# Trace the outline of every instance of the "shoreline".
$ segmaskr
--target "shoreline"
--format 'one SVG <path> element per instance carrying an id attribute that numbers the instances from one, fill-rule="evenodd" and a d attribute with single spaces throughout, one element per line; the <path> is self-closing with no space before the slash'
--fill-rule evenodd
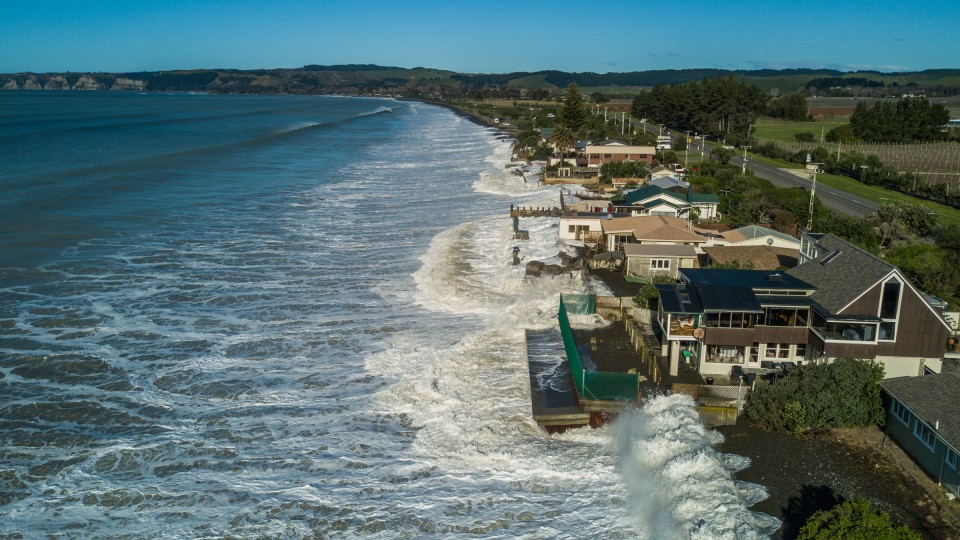
<path id="1" fill-rule="evenodd" d="M 403 98 L 395 98 L 399 101 L 417 102 L 425 104 L 438 106 L 449 110 L 455 114 L 480 126 L 490 128 L 498 132 L 498 138 L 505 140 L 515 140 L 516 129 L 506 129 L 502 126 L 492 123 L 489 119 L 466 110 L 456 105 L 450 103 L 423 99 Z"/>

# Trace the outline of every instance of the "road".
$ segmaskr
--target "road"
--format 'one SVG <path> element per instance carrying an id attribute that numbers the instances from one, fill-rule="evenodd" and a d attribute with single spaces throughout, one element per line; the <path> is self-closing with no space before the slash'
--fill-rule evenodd
<path id="1" fill-rule="evenodd" d="M 816 195 L 824 205 L 836 211 L 850 216 L 863 217 L 876 211 L 878 204 L 853 194 L 818 183 L 816 187 Z M 787 172 L 776 167 L 752 160 L 748 156 L 746 165 L 757 177 L 768 180 L 778 187 L 800 187 L 810 190 L 813 180 Z M 701 151 L 700 144 L 695 142 L 689 145 L 690 157 L 698 157 Z M 742 166 L 743 162 L 743 157 L 732 157 L 729 163 L 733 165 Z M 658 133 L 658 126 L 647 124 L 646 128 L 648 132 Z M 671 133 L 674 140 L 678 139 L 676 130 Z M 709 155 L 710 151 L 709 145 L 704 151 L 704 155 Z M 640 126 L 639 122 L 635 121 L 635 125 Z M 683 153 L 678 151 L 678 158 Z M 685 136 L 681 132 L 680 137 Z"/>

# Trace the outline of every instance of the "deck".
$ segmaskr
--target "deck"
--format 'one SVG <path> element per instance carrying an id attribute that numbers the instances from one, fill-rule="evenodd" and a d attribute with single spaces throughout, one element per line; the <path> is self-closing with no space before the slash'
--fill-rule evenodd
<path id="1" fill-rule="evenodd" d="M 567 428 L 585 426 L 590 423 L 590 413 L 579 404 L 577 395 L 566 358 L 560 334 L 558 329 L 536 330 L 527 329 L 525 334 L 530 380 L 533 419 L 550 432 L 561 431 Z"/>

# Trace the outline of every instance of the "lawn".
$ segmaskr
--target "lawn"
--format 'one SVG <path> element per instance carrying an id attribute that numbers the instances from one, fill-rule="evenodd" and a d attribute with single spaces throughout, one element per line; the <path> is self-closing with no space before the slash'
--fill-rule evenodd
<path id="1" fill-rule="evenodd" d="M 835 127 L 848 123 L 848 119 L 844 117 L 837 117 L 819 118 L 813 121 L 801 122 L 764 117 L 758 119 L 754 127 L 753 136 L 760 140 L 768 140 L 788 142 L 793 140 L 793 134 L 807 132 L 813 133 L 816 140 L 820 139 L 821 133 L 825 134 Z"/>

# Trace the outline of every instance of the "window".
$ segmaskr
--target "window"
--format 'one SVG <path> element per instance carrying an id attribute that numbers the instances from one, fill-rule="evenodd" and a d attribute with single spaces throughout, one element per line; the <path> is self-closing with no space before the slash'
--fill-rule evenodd
<path id="1" fill-rule="evenodd" d="M 884 284 L 883 287 L 880 305 L 879 315 L 883 322 L 879 325 L 878 340 L 895 340 L 896 334 L 896 325 L 898 316 L 901 297 L 902 287 L 901 283 L 895 279 L 891 279 Z"/>
<path id="2" fill-rule="evenodd" d="M 914 427 L 914 435 L 926 446 L 931 450 L 933 450 L 935 446 L 935 437 L 933 431 L 926 426 L 919 418 Z"/>
<path id="3" fill-rule="evenodd" d="M 670 261 L 667 259 L 651 259 L 650 264 L 650 269 L 670 269 Z"/>
<path id="4" fill-rule="evenodd" d="M 754 342 L 750 349 L 750 362 L 755 363 L 759 361 L 759 343 Z"/>
<path id="5" fill-rule="evenodd" d="M 909 426 L 910 418 L 911 413 L 898 401 L 893 401 L 891 411 L 905 426 Z"/>
<path id="6" fill-rule="evenodd" d="M 790 358 L 789 351 L 790 344 L 771 343 L 766 345 L 765 358 L 770 359 L 786 359 Z"/>
<path id="7" fill-rule="evenodd" d="M 890 280 L 884 284 L 881 301 L 880 312 L 880 317 L 884 319 L 896 318 L 898 310 L 900 297 L 900 292 L 901 286 L 899 282 L 895 280 Z"/>
<path id="8" fill-rule="evenodd" d="M 945 462 L 952 468 L 956 470 L 958 461 L 957 457 L 957 453 L 953 449 L 948 447 L 946 450 Z"/>
<path id="9" fill-rule="evenodd" d="M 796 345 L 795 357 L 803 359 L 807 358 L 806 357 L 806 344 L 801 343 Z"/>
<path id="10" fill-rule="evenodd" d="M 569 233 L 573 233 L 576 232 L 576 226 L 574 225 L 569 225 L 568 230 Z"/>

